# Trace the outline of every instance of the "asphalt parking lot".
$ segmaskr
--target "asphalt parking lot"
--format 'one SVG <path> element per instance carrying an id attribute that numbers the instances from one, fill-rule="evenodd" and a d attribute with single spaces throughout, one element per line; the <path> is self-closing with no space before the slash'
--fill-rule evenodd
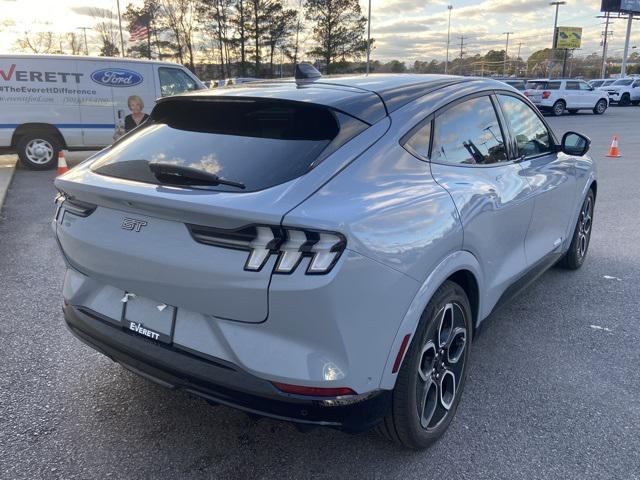
<path id="1" fill-rule="evenodd" d="M 470 375 L 458 413 L 445 437 L 434 448 L 421 453 L 403 451 L 372 434 L 353 436 L 321 428 L 304 434 L 287 424 L 269 420 L 255 421 L 240 412 L 224 407 L 213 407 L 187 394 L 163 389 L 132 374 L 75 340 L 62 324 L 61 290 L 64 267 L 50 228 L 54 172 L 16 171 L 0 215 L 0 479 L 58 478 L 63 479 L 249 478 L 502 479 L 640 479 L 640 226 L 640 108 L 612 108 L 602 117 L 584 114 L 549 119 L 559 137 L 566 129 L 582 132 L 593 138 L 592 155 L 597 159 L 600 174 L 594 233 L 586 266 L 575 273 L 552 269 L 507 307 L 494 314 L 473 347 Z M 621 159 L 604 158 L 614 133 L 620 135 Z M 72 163 L 84 156 L 75 154 Z"/>

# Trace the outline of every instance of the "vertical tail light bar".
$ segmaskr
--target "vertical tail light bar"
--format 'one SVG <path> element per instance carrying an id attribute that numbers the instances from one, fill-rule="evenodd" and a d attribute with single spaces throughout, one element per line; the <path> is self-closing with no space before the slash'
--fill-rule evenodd
<path id="1" fill-rule="evenodd" d="M 226 248 L 245 250 L 249 253 L 243 269 L 249 271 L 258 272 L 263 268 L 272 254 L 278 256 L 274 270 L 278 274 L 292 274 L 305 257 L 311 258 L 305 273 L 311 275 L 319 275 L 328 273 L 335 266 L 346 246 L 346 239 L 339 233 L 267 226 L 250 226 L 235 230 L 226 230 L 203 226 L 187 225 L 193 239 L 199 243 Z"/>

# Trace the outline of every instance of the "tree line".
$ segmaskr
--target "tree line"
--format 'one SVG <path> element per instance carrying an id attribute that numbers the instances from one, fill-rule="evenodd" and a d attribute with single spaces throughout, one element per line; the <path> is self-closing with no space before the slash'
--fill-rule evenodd
<path id="1" fill-rule="evenodd" d="M 206 63 L 218 71 L 206 72 L 210 77 L 223 78 L 235 76 L 272 77 L 285 73 L 277 71 L 277 65 L 287 64 L 294 65 L 303 57 L 311 59 L 321 65 L 326 73 L 335 73 L 341 63 L 360 59 L 366 51 L 365 27 L 367 20 L 363 15 L 358 0 L 301 0 L 297 8 L 290 8 L 284 0 L 146 0 L 142 6 L 128 5 L 123 16 L 129 26 L 144 25 L 149 28 L 149 38 L 131 45 L 127 53 L 132 56 L 178 61 L 195 72 L 197 63 Z"/>

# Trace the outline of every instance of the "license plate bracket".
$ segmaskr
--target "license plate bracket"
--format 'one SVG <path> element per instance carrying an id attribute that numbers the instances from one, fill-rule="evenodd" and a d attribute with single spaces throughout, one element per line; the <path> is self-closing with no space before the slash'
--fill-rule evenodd
<path id="1" fill-rule="evenodd" d="M 123 319 L 123 328 L 129 331 L 161 343 L 168 344 L 172 344 L 175 319 L 176 308 L 147 298 L 129 293 L 126 296 Z"/>

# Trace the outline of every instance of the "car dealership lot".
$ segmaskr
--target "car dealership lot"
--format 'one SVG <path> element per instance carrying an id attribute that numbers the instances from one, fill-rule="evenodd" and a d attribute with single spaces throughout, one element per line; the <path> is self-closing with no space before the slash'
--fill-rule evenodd
<path id="1" fill-rule="evenodd" d="M 50 229 L 54 173 L 17 170 L 0 216 L 0 478 L 334 478 L 341 475 L 356 478 L 575 478 L 640 479 L 639 437 L 640 413 L 640 349 L 640 251 L 637 213 L 640 209 L 640 108 L 611 108 L 602 116 L 583 114 L 548 119 L 559 137 L 568 129 L 588 134 L 594 140 L 591 153 L 598 161 L 600 174 L 595 223 L 590 255 L 583 269 L 577 272 L 549 271 L 525 293 L 493 316 L 474 345 L 469 380 L 457 415 L 444 439 L 427 452 L 411 453 L 392 446 L 372 434 L 355 437 L 322 428 L 303 434 L 290 425 L 268 420 L 256 422 L 238 411 L 209 405 L 184 393 L 167 391 L 132 374 L 77 341 L 64 329 L 60 305 L 63 264 Z M 620 135 L 621 159 L 604 158 L 614 134 Z M 72 164 L 84 158 L 83 153 L 69 156 Z"/>

